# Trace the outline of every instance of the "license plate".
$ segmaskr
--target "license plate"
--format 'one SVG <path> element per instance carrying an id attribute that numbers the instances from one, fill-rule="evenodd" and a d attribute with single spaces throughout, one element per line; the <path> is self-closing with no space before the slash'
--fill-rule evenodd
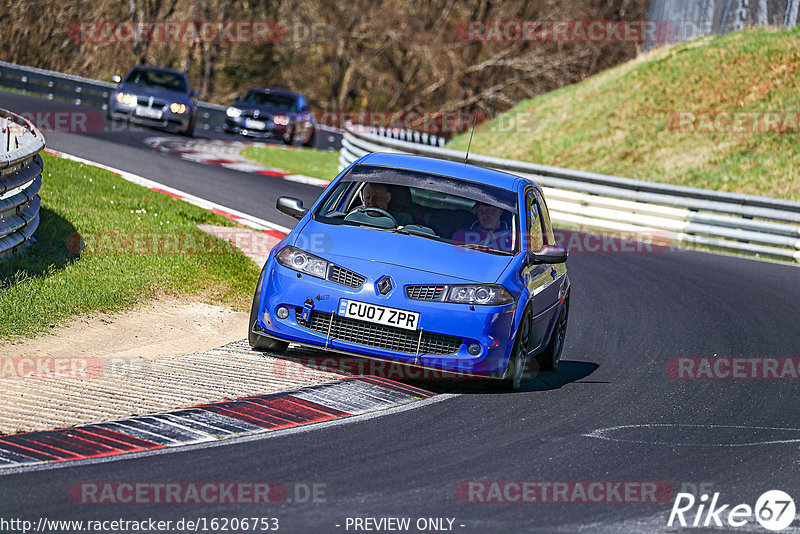
<path id="1" fill-rule="evenodd" d="M 406 311 L 352 300 L 340 299 L 338 314 L 342 316 L 390 326 L 413 330 L 418 328 L 420 314 L 416 312 Z"/>
<path id="2" fill-rule="evenodd" d="M 163 115 L 163 111 L 159 109 L 150 108 L 146 107 L 137 107 L 135 110 L 135 114 L 138 116 L 154 119 L 161 119 Z"/>
<path id="3" fill-rule="evenodd" d="M 266 129 L 266 122 L 250 119 L 245 119 L 244 124 L 245 128 L 255 129 L 259 129 L 263 130 Z"/>

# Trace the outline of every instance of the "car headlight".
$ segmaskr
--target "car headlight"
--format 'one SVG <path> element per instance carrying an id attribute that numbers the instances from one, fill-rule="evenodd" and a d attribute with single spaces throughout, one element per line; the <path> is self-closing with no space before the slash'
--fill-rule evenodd
<path id="1" fill-rule="evenodd" d="M 180 114 L 184 113 L 187 109 L 187 107 L 185 104 L 177 103 L 171 103 L 169 107 L 170 111 L 173 113 Z"/>
<path id="2" fill-rule="evenodd" d="M 282 116 L 278 115 L 273 118 L 273 122 L 277 125 L 288 125 L 289 121 L 288 117 L 286 116 Z"/>
<path id="3" fill-rule="evenodd" d="M 238 108 L 231 106 L 229 107 L 228 107 L 226 111 L 226 115 L 231 118 L 237 118 L 242 115 L 242 110 Z"/>
<path id="4" fill-rule="evenodd" d="M 277 261 L 282 265 L 288 268 L 320 278 L 326 278 L 329 262 L 295 247 L 291 246 L 286 246 L 276 256 Z"/>
<path id="5" fill-rule="evenodd" d="M 115 99 L 119 102 L 126 105 L 131 106 L 135 106 L 137 103 L 137 96 L 121 92 L 115 93 Z"/>
<path id="6" fill-rule="evenodd" d="M 511 295 L 502 285 L 494 284 L 483 284 L 479 285 L 464 285 L 450 286 L 446 301 L 457 303 L 485 305 L 500 305 L 512 303 L 514 299 Z"/>

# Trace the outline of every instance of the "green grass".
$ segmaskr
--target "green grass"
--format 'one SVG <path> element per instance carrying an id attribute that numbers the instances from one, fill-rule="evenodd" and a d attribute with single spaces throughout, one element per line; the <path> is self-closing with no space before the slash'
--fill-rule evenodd
<path id="1" fill-rule="evenodd" d="M 43 154 L 44 166 L 40 225 L 35 235 L 37 241 L 24 254 L 0 263 L 0 341 L 16 336 L 31 336 L 48 329 L 49 325 L 94 312 L 108 312 L 128 308 L 149 298 L 165 295 L 225 304 L 248 310 L 258 273 L 256 265 L 226 242 L 209 236 L 195 227 L 199 222 L 230 226 L 231 221 L 184 202 L 130 183 L 107 171 Z M 152 246 L 128 246 L 111 234 L 114 230 L 126 238 L 151 239 L 163 239 L 172 253 L 157 254 Z M 75 232 L 83 236 L 86 247 L 80 255 L 74 254 Z M 216 253 L 208 253 L 208 247 L 190 246 L 198 240 L 211 245 Z M 178 237 L 184 245 L 176 246 Z"/>
<path id="2" fill-rule="evenodd" d="M 800 26 L 790 30 L 759 29 L 739 32 L 660 49 L 575 84 L 519 103 L 512 110 L 476 127 L 471 152 L 647 180 L 720 190 L 800 200 L 800 134 L 795 126 L 794 133 L 759 132 L 739 133 L 726 132 L 702 133 L 681 131 L 677 113 L 758 112 L 800 113 Z M 447 147 L 462 150 L 466 149 L 468 134 L 455 138 Z"/>
<path id="3" fill-rule="evenodd" d="M 241 155 L 260 164 L 281 169 L 292 174 L 300 174 L 325 180 L 330 180 L 338 174 L 338 152 L 326 152 L 305 148 L 296 149 L 277 146 L 264 145 L 256 147 L 249 147 L 241 151 Z"/>

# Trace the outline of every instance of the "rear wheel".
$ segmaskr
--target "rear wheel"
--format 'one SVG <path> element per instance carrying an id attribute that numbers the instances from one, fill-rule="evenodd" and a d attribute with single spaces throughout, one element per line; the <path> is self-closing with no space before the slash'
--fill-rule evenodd
<path id="1" fill-rule="evenodd" d="M 530 335 L 530 313 L 526 312 L 521 321 L 507 367 L 505 376 L 501 382 L 501 389 L 505 391 L 515 391 L 520 388 L 525 372 Z"/>
<path id="2" fill-rule="evenodd" d="M 264 273 L 263 270 L 256 288 L 249 318 L 248 339 L 250 346 L 255 350 L 281 353 L 287 349 L 289 343 L 271 339 L 253 332 L 258 316 L 259 299 L 260 295 Z"/>
<path id="3" fill-rule="evenodd" d="M 541 371 L 556 371 L 563 350 L 569 311 L 569 296 L 567 296 L 558 317 L 557 322 L 550 340 L 547 347 L 544 352 L 537 356 L 537 358 Z"/>

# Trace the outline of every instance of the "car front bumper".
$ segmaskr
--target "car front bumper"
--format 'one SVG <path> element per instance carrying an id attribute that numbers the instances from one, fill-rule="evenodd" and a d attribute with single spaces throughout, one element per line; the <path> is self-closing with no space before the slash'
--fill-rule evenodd
<path id="1" fill-rule="evenodd" d="M 191 121 L 191 109 L 181 114 L 172 113 L 169 109 L 162 110 L 161 118 L 154 118 L 142 116 L 136 113 L 136 106 L 130 106 L 117 102 L 113 98 L 109 104 L 109 116 L 114 119 L 123 120 L 140 125 L 171 130 L 184 131 L 188 129 Z"/>
<path id="2" fill-rule="evenodd" d="M 365 357 L 395 361 L 426 368 L 469 374 L 496 376 L 505 370 L 513 338 L 515 304 L 499 306 L 481 306 L 407 299 L 403 285 L 420 283 L 418 279 L 405 281 L 393 276 L 396 286 L 389 296 L 379 296 L 375 290 L 374 281 L 369 279 L 358 289 L 349 288 L 335 283 L 288 269 L 271 258 L 265 271 L 255 332 L 273 338 Z M 341 298 L 420 313 L 419 329 L 408 330 L 340 316 L 338 311 Z M 281 306 L 290 311 L 285 319 L 280 319 L 275 312 Z M 468 346 L 475 343 L 481 347 L 477 355 L 469 354 Z M 304 321 L 304 309 L 308 315 Z"/>

